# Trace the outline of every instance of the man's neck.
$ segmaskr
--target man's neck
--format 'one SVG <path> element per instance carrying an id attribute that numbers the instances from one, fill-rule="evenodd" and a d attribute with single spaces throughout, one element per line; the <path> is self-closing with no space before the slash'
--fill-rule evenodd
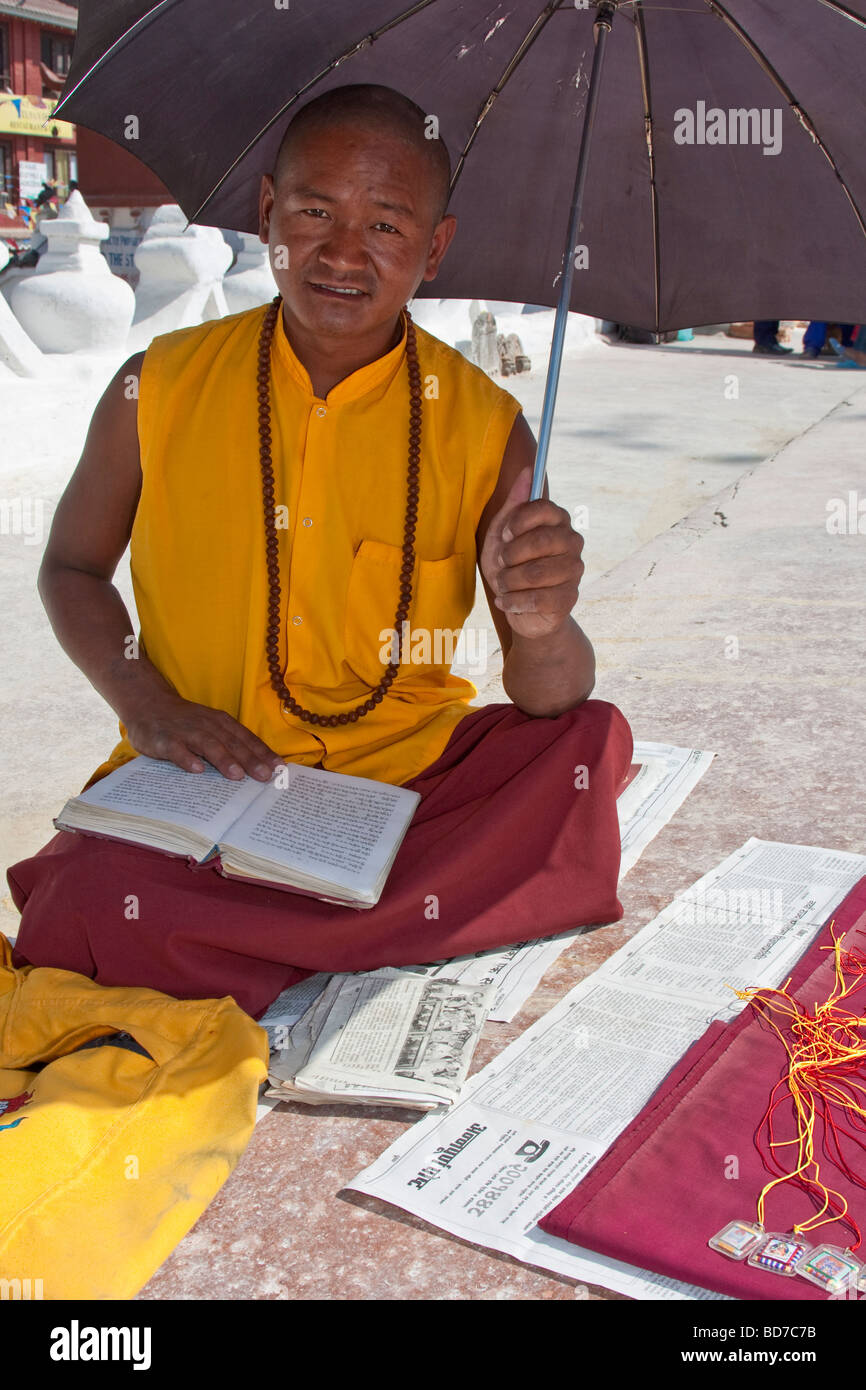
<path id="1" fill-rule="evenodd" d="M 283 326 L 297 358 L 308 371 L 315 396 L 324 400 L 333 387 L 361 368 L 377 360 L 396 347 L 402 334 L 402 316 L 398 314 L 392 327 L 379 330 L 375 333 L 346 342 L 335 339 L 310 337 L 288 320 L 285 301 L 282 302 Z"/>

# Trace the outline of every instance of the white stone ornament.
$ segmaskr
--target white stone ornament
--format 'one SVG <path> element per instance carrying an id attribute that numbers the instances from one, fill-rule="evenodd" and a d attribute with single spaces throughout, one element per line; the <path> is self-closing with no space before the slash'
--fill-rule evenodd
<path id="1" fill-rule="evenodd" d="M 187 224 L 186 216 L 177 204 L 169 204 L 159 207 L 133 257 L 140 276 L 135 295 L 135 314 L 127 345 L 131 353 L 146 348 L 154 336 L 222 317 L 229 312 L 222 286 L 223 277 L 232 259 L 232 251 L 218 228 Z"/>
<path id="2" fill-rule="evenodd" d="M 241 243 L 236 262 L 223 281 L 223 289 L 229 313 L 233 314 L 252 309 L 270 302 L 279 291 L 270 266 L 268 245 L 260 240 L 257 234 L 238 233 Z"/>
<path id="3" fill-rule="evenodd" d="M 490 376 L 498 374 L 500 367 L 496 321 L 493 313 L 487 309 L 479 307 L 472 321 L 472 361 Z M 474 308 L 478 301 L 473 301 Z"/>
<path id="4" fill-rule="evenodd" d="M 42 359 L 42 355 L 14 316 L 2 290 L 2 282 L 0 282 L 0 380 L 11 375 L 28 376 L 38 376 Z M 0 272 L 8 265 L 10 254 L 4 240 L 0 239 Z"/>
<path id="5" fill-rule="evenodd" d="M 14 315 L 4 296 L 0 292 L 0 380 L 11 375 L 26 377 L 39 376 L 44 360 L 43 356 Z"/>
<path id="6" fill-rule="evenodd" d="M 112 273 L 99 244 L 109 236 L 109 224 L 95 221 L 79 191 L 75 190 L 61 207 L 56 217 L 39 219 L 38 228 L 48 242 L 33 273 L 15 284 L 10 295 L 11 309 L 29 337 L 44 352 L 68 353 L 77 351 L 114 352 L 124 344 L 133 317 L 135 300 L 130 286 Z"/>

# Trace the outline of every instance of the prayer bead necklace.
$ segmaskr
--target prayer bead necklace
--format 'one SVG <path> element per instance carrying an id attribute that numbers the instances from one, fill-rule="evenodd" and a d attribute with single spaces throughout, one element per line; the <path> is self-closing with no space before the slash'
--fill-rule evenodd
<path id="1" fill-rule="evenodd" d="M 422 409 L 421 380 L 414 323 L 407 307 L 403 309 L 407 322 L 406 353 L 410 392 L 410 414 L 407 475 L 408 481 L 398 608 L 395 616 L 396 660 L 389 661 L 382 678 L 367 700 L 348 711 L 335 715 L 317 714 L 302 707 L 293 697 L 284 682 L 279 656 L 281 594 L 276 517 L 275 488 L 271 449 L 270 405 L 270 355 L 272 339 L 283 297 L 278 294 L 268 307 L 260 331 L 257 377 L 259 445 L 262 478 L 269 596 L 266 648 L 271 684 L 282 703 L 283 710 L 308 723 L 332 727 L 358 721 L 380 703 L 396 676 L 401 656 L 403 625 L 409 614 L 415 557 L 414 542 L 418 511 Z"/>

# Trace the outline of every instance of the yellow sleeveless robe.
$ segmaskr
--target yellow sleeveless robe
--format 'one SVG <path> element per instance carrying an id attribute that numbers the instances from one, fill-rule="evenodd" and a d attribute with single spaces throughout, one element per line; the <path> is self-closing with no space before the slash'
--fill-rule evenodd
<path id="1" fill-rule="evenodd" d="M 447 634 L 461 629 L 475 600 L 476 526 L 498 479 L 502 454 L 521 404 L 457 351 L 416 327 L 423 395 L 420 488 L 409 637 L 397 677 L 380 705 L 356 722 L 332 728 L 314 727 L 284 712 L 270 682 L 265 650 L 268 593 L 257 422 L 256 354 L 265 306 L 155 338 L 146 353 L 139 383 L 138 424 L 143 484 L 131 539 L 131 567 L 142 649 L 183 698 L 230 713 L 284 758 L 400 785 L 437 759 L 478 690 L 471 682 L 451 674 Z M 280 658 L 287 687 L 303 707 L 327 715 L 350 709 L 369 695 L 390 659 L 389 636 L 397 609 L 407 482 L 409 391 L 405 359 L 406 321 L 398 346 L 337 384 L 323 400 L 315 396 L 308 373 L 292 349 L 280 314 L 271 349 L 271 422 L 280 560 L 282 617 Z M 122 739 L 93 781 L 136 754 L 121 723 Z"/>

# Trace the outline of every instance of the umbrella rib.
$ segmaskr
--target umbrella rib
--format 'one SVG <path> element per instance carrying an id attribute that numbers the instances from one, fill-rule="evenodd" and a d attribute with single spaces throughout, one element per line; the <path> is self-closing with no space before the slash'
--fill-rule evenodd
<path id="1" fill-rule="evenodd" d="M 788 103 L 802 127 L 821 151 L 838 179 L 854 213 L 862 232 L 866 237 L 866 220 L 833 157 L 816 130 L 812 120 L 764 53 L 719 0 L 705 0 L 708 8 L 726 24 L 764 71 Z"/>
<path id="2" fill-rule="evenodd" d="M 108 49 L 94 62 L 69 91 L 64 93 L 54 107 L 54 115 L 105 62 L 130 41 L 138 36 L 143 29 L 167 10 L 177 4 L 180 0 L 158 0 L 160 1 L 142 16 L 110 45 Z"/>
<path id="3" fill-rule="evenodd" d="M 469 151 L 477 136 L 481 126 L 504 87 L 554 13 L 563 7 L 564 0 L 550 0 L 542 12 L 538 15 L 521 42 L 516 49 L 496 84 L 489 93 L 481 107 L 473 129 L 466 143 L 461 151 L 451 180 L 450 191 L 453 192 Z"/>
<path id="4" fill-rule="evenodd" d="M 191 225 L 216 195 L 233 171 L 262 137 L 280 118 L 283 114 L 312 88 L 342 63 L 359 51 L 369 46 L 389 30 L 399 25 L 438 0 L 418 0 L 405 11 L 364 36 L 327 64 L 322 70 L 296 91 L 293 95 L 260 129 L 237 156 L 187 222 L 187 227 Z"/>
<path id="5" fill-rule="evenodd" d="M 652 215 L 654 281 L 655 334 L 660 332 L 660 261 L 658 196 L 653 138 L 653 122 L 647 40 L 645 25 L 645 16 L 641 0 L 637 0 L 633 14 L 639 61 L 649 168 Z"/>
<path id="6" fill-rule="evenodd" d="M 862 28 L 866 29 L 866 18 L 849 9 L 847 5 L 838 0 L 818 0 L 818 2 L 847 18 Z"/>

